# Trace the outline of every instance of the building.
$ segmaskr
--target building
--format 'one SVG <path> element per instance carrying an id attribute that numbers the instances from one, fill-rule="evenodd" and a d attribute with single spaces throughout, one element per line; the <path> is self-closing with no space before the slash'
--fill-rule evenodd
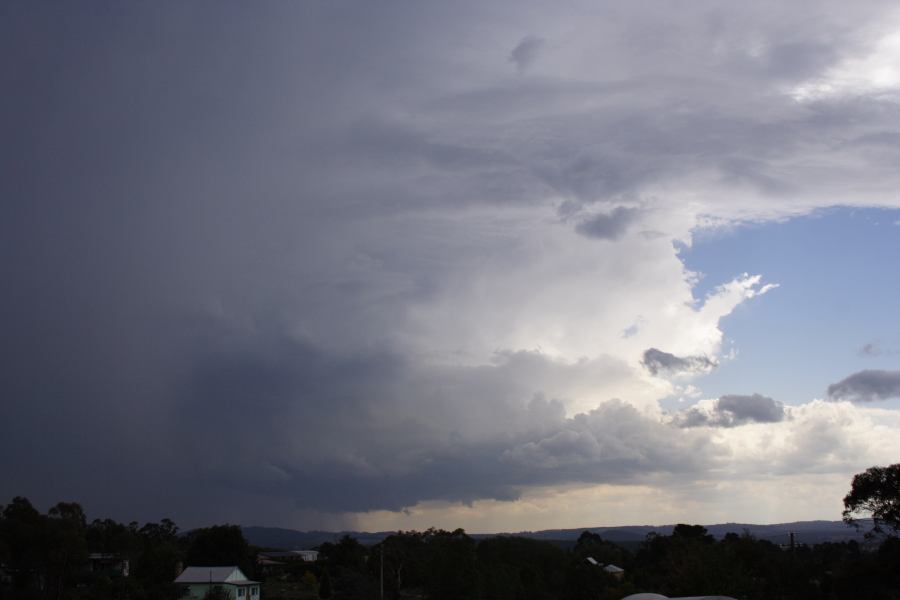
<path id="1" fill-rule="evenodd" d="M 290 551 L 268 551 L 259 553 L 258 559 L 265 559 L 283 562 L 301 561 L 306 562 L 317 562 L 319 552 L 315 550 L 292 550 Z"/>
<path id="2" fill-rule="evenodd" d="M 604 565 L 589 555 L 585 560 L 590 565 L 601 568 L 608 574 L 618 580 L 624 579 L 625 570 L 613 564 Z"/>
<path id="3" fill-rule="evenodd" d="M 624 576 L 625 573 L 624 569 L 613 564 L 609 564 L 603 567 L 604 571 L 616 579 L 621 580 Z"/>
<path id="4" fill-rule="evenodd" d="M 260 552 L 257 556 L 257 567 L 258 571 L 265 575 L 276 575 L 285 573 L 290 566 L 302 563 L 312 563 L 318 560 L 318 551 L 312 550 L 294 550 L 292 551 L 270 551 Z"/>
<path id="5" fill-rule="evenodd" d="M 260 583 L 249 580 L 237 566 L 204 567 L 194 566 L 188 566 L 173 582 L 184 587 L 182 598 L 193 600 L 202 600 L 209 590 L 217 588 L 223 589 L 232 600 L 260 600 Z"/>

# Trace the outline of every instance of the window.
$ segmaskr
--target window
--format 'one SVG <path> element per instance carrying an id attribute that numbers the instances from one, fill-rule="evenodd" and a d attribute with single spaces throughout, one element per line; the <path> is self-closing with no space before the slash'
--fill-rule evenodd
<path id="1" fill-rule="evenodd" d="M 245 596 L 245 588 L 241 587 L 238 588 L 237 596 L 240 598 Z"/>

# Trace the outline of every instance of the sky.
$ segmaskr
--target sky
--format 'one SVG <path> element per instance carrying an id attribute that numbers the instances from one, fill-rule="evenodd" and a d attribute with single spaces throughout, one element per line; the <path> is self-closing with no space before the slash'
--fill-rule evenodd
<path id="1" fill-rule="evenodd" d="M 900 12 L 892 2 L 660 2 L 412 2 L 10 2 L 0 3 L 0 153 L 0 504 L 24 495 L 44 510 L 58 501 L 79 501 L 90 516 L 151 522 L 168 516 L 185 529 L 224 522 L 309 529 L 397 530 L 435 526 L 481 532 L 635 524 L 838 520 L 853 473 L 900 461 L 900 193 Z"/>

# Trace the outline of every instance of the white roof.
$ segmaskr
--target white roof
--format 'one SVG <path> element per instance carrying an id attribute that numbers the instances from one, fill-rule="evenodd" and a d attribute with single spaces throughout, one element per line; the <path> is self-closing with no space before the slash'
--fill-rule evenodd
<path id="1" fill-rule="evenodd" d="M 237 566 L 217 566 L 209 567 L 189 566 L 175 579 L 175 583 L 230 583 L 235 584 L 256 583 L 249 580 Z"/>
<path id="2" fill-rule="evenodd" d="M 624 572 L 624 569 L 612 564 L 610 564 L 604 567 L 604 571 L 608 572 L 609 573 L 617 573 Z"/>

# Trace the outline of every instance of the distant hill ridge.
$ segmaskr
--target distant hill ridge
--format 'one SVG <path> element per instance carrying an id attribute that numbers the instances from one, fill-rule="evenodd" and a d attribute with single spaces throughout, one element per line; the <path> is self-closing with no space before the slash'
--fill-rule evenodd
<path id="1" fill-rule="evenodd" d="M 865 526 L 857 530 L 839 521 L 801 521 L 789 523 L 769 524 L 754 524 L 732 523 L 705 525 L 707 531 L 718 539 L 730 532 L 741 534 L 746 531 L 757 538 L 781 544 L 788 542 L 790 533 L 794 531 L 796 542 L 810 544 L 856 540 L 862 542 Z M 299 531 L 291 529 L 272 527 L 249 526 L 241 528 L 249 543 L 260 547 L 285 550 L 308 549 L 326 542 L 334 542 L 344 535 L 350 535 L 365 545 L 377 544 L 395 531 L 373 532 L 342 531 L 338 532 L 320 531 Z M 590 527 L 567 529 L 555 529 L 509 533 L 471 534 L 474 539 L 481 539 L 505 535 L 511 535 L 543 540 L 564 541 L 575 541 L 584 530 L 595 533 L 612 542 L 635 543 L 642 541 L 648 533 L 655 532 L 662 535 L 670 535 L 675 525 L 633 525 L 609 527 Z"/>

